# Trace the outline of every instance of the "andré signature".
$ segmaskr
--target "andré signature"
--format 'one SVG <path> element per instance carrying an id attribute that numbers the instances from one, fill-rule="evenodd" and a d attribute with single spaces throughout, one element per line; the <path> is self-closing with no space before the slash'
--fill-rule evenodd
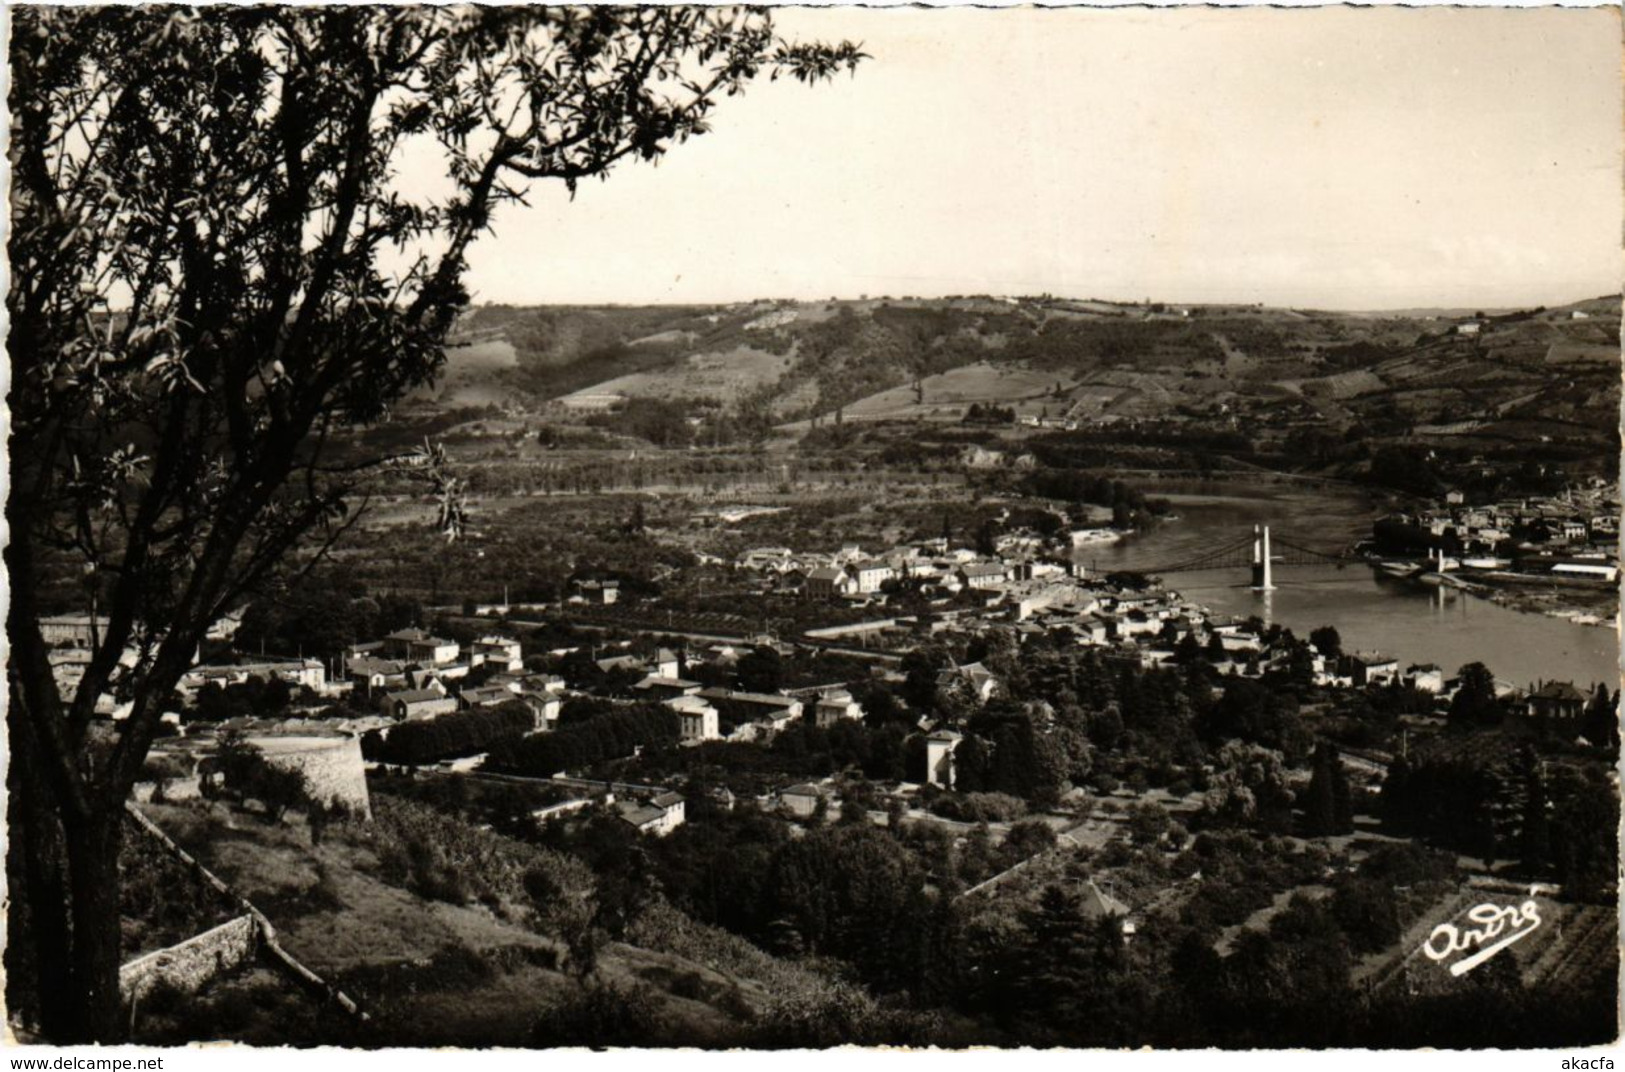
<path id="1" fill-rule="evenodd" d="M 1449 922 L 1436 925 L 1421 949 L 1431 960 L 1438 962 L 1476 947 L 1476 952 L 1451 964 L 1449 970 L 1452 976 L 1459 977 L 1481 965 L 1502 950 L 1533 932 L 1541 923 L 1538 907 L 1534 900 L 1527 900 L 1520 906 L 1502 906 L 1490 903 L 1480 904 L 1467 911 L 1467 917 L 1476 927 L 1462 929 Z"/>

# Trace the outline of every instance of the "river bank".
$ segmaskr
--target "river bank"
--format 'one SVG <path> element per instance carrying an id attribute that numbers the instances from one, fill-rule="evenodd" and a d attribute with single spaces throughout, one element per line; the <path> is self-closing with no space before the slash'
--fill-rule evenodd
<path id="1" fill-rule="evenodd" d="M 1577 624 L 1613 626 L 1618 618 L 1619 602 L 1617 590 L 1611 587 L 1537 587 L 1532 585 L 1489 586 L 1485 598 L 1499 605 L 1521 612 L 1568 620 Z M 1597 619 L 1593 621 L 1581 620 L 1587 618 Z"/>
<path id="2" fill-rule="evenodd" d="M 1450 672 L 1469 662 L 1484 662 L 1501 679 L 1523 686 L 1538 680 L 1569 679 L 1582 686 L 1619 680 L 1619 645 L 1613 630 L 1579 624 L 1550 612 L 1574 610 L 1609 621 L 1616 596 L 1612 589 L 1584 588 L 1556 592 L 1551 582 L 1471 592 L 1382 574 L 1362 563 L 1276 567 L 1273 592 L 1253 592 L 1246 567 L 1167 574 L 1164 584 L 1218 613 L 1277 622 L 1302 635 L 1323 624 L 1338 628 L 1346 650 L 1379 650 L 1408 664 L 1435 663 Z M 1098 571 L 1136 570 L 1173 562 L 1189 561 L 1250 535 L 1254 525 L 1270 525 L 1276 538 L 1319 550 L 1342 551 L 1369 537 L 1371 521 L 1389 507 L 1380 498 L 1343 490 L 1204 483 L 1164 488 L 1182 520 L 1164 523 L 1113 544 L 1078 549 L 1073 559 Z"/>

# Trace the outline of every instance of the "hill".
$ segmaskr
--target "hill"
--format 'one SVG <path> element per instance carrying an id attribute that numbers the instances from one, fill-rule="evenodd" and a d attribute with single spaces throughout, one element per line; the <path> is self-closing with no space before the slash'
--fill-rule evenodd
<path id="1" fill-rule="evenodd" d="M 868 998 L 800 966 L 783 963 L 730 935 L 696 923 L 659 901 L 647 907 L 622 940 L 605 946 L 588 989 L 560 968 L 567 959 L 561 941 L 523 922 L 497 877 L 530 861 L 537 851 L 390 796 L 376 796 L 376 823 L 335 826 L 314 841 L 303 821 L 273 824 L 221 805 L 148 805 L 149 817 L 273 920 L 284 948 L 357 1000 L 370 1018 L 361 1024 L 324 1009 L 263 968 L 220 980 L 193 1001 L 156 1003 L 141 1010 L 136 1039 L 149 1045 L 226 1038 L 250 1042 L 405 1046 L 565 1044 L 614 1040 L 616 1031 L 645 1032 L 622 1041 L 707 1046 L 748 1045 L 788 1000 L 816 1006 L 835 999 L 872 1009 Z M 442 867 L 436 880 L 422 869 L 429 858 Z M 578 1028 L 594 1037 L 572 1039 Z"/>
<path id="2" fill-rule="evenodd" d="M 441 382 L 401 410 L 394 427 L 367 433 L 373 439 L 418 443 L 425 434 L 442 436 L 480 466 L 506 466 L 490 487 L 535 488 L 524 468 L 540 448 L 549 467 L 575 472 L 581 449 L 626 452 L 828 447 L 846 451 L 851 437 L 830 439 L 824 430 L 849 422 L 901 443 L 917 438 L 918 423 L 1006 422 L 1016 438 L 1052 432 L 1093 437 L 1087 461 L 1074 450 L 1070 464 L 1189 471 L 1231 464 L 1374 482 L 1421 494 L 1479 479 L 1486 494 L 1541 490 L 1573 478 L 1610 477 L 1617 454 L 1619 298 L 1601 297 L 1548 309 L 1347 313 L 1263 307 L 963 296 L 937 299 L 867 298 L 818 302 L 762 301 L 715 306 L 478 307 L 460 322 Z M 1132 439 L 1134 452 L 1105 449 Z"/>
<path id="3" fill-rule="evenodd" d="M 761 407 L 782 423 L 832 415 L 841 408 L 866 418 L 940 416 L 946 403 L 1029 401 L 1059 383 L 1067 400 L 1099 399 L 1101 388 L 1135 389 L 1151 396 L 1151 407 L 1235 394 L 1269 393 L 1283 381 L 1289 393 L 1343 399 L 1381 392 L 1428 372 L 1449 378 L 1468 360 L 1478 381 L 1496 365 L 1526 374 L 1502 377 L 1505 387 L 1528 381 L 1536 366 L 1602 363 L 1617 350 L 1618 300 L 1598 298 L 1555 309 L 1485 313 L 1475 336 L 1459 325 L 1480 323 L 1471 315 L 1432 311 L 1356 314 L 1230 306 L 1127 305 L 1090 300 L 956 298 L 809 302 L 757 302 L 715 307 L 479 307 L 464 317 L 438 397 L 446 404 L 479 404 L 469 392 L 491 386 L 531 404 L 586 395 L 673 398 L 714 405 Z M 1482 400 L 1449 390 L 1436 404 Z M 1153 380 L 1112 379 L 1112 373 L 1135 373 Z"/>

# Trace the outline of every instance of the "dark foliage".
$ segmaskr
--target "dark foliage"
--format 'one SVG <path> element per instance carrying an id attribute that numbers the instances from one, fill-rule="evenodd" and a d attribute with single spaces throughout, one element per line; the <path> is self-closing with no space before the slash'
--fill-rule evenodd
<path id="1" fill-rule="evenodd" d="M 579 769 L 607 759 L 629 756 L 639 746 L 656 747 L 675 743 L 678 738 L 678 720 L 674 712 L 658 704 L 637 704 L 606 713 L 576 724 L 563 726 L 551 733 L 497 742 L 492 745 L 484 766 L 494 771 L 544 777 L 563 771 Z"/>
<path id="2" fill-rule="evenodd" d="M 363 756 L 367 759 L 396 764 L 426 764 L 449 758 L 472 755 L 488 750 L 497 743 L 521 737 L 535 729 L 535 717 L 527 706 L 516 700 L 491 707 L 444 714 L 428 720 L 402 723 L 383 731 L 372 731 L 362 737 Z"/>

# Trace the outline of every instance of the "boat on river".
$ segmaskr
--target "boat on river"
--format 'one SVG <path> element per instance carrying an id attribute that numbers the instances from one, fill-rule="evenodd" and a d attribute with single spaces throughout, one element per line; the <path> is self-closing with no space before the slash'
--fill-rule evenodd
<path id="1" fill-rule="evenodd" d="M 1121 540 L 1125 534 L 1117 530 L 1108 528 L 1077 529 L 1070 532 L 1071 544 L 1075 547 L 1093 544 L 1112 543 Z"/>

